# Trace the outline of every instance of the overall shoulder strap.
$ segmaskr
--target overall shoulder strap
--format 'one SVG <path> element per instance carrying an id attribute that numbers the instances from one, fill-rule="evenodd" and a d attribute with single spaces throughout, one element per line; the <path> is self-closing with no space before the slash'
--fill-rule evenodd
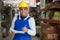
<path id="1" fill-rule="evenodd" d="M 17 19 L 19 19 L 19 15 L 18 14 Z"/>
<path id="2" fill-rule="evenodd" d="M 28 20 L 32 17 L 28 17 L 27 20 Z"/>

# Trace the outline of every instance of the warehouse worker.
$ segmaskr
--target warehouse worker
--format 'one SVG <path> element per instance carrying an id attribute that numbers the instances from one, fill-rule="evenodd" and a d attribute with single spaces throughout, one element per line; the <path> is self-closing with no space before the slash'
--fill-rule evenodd
<path id="1" fill-rule="evenodd" d="M 18 6 L 20 11 L 20 15 L 14 17 L 12 23 L 10 30 L 10 32 L 13 36 L 14 34 L 13 40 L 32 40 L 31 37 L 31 36 L 35 36 L 36 32 L 36 30 L 35 21 L 33 17 L 30 17 L 28 11 L 29 13 L 29 6 L 27 2 L 23 1 L 21 1 Z"/>

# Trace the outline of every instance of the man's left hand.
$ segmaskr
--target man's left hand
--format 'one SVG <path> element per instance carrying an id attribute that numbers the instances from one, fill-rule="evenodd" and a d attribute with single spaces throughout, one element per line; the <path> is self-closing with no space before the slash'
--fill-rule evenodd
<path id="1" fill-rule="evenodd" d="M 25 32 L 27 32 L 29 30 L 25 27 L 24 27 L 21 29 Z"/>

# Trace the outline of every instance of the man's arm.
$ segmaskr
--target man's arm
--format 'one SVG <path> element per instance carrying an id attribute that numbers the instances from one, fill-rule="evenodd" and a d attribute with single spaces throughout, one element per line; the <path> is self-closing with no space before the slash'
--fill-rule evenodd
<path id="1" fill-rule="evenodd" d="M 12 22 L 10 29 L 10 34 L 11 32 L 16 33 L 26 33 L 24 31 L 20 31 L 14 30 L 15 25 L 15 21 L 16 21 L 18 15 L 16 14 L 13 19 Z"/>
<path id="2" fill-rule="evenodd" d="M 29 19 L 29 24 L 31 29 L 28 29 L 27 33 L 30 35 L 35 36 L 36 32 L 36 27 L 34 18 L 33 17 Z"/>

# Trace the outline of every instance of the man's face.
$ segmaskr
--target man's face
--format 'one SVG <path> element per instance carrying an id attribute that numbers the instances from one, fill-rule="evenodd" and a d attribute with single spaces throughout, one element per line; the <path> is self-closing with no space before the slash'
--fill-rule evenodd
<path id="1" fill-rule="evenodd" d="M 20 10 L 21 17 L 22 16 L 24 17 L 28 15 L 28 8 L 24 7 L 19 8 Z"/>

